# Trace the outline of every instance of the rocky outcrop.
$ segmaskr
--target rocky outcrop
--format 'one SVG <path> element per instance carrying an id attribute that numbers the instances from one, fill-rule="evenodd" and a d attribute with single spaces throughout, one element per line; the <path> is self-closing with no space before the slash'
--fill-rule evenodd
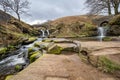
<path id="1" fill-rule="evenodd" d="M 117 45 L 112 45 L 106 46 L 102 47 L 104 46 L 99 46 L 99 47 L 96 45 L 92 46 L 94 47 L 90 46 L 85 46 L 85 44 L 82 48 L 81 53 L 79 54 L 82 60 L 90 64 L 100 70 L 107 73 L 111 73 L 113 75 L 117 77 L 120 77 L 119 74 L 120 76 L 120 62 L 119 64 L 120 58 L 119 58 L 120 56 L 120 46 L 118 47 L 115 46 Z M 102 42 L 101 45 L 103 44 Z"/>
<path id="2" fill-rule="evenodd" d="M 118 16 L 114 16 L 109 22 L 110 28 L 109 26 L 108 35 L 116 36 L 120 36 L 120 15 L 116 15 Z"/>
<path id="3" fill-rule="evenodd" d="M 27 57 L 29 58 L 30 62 L 31 63 L 35 61 L 45 53 L 52 54 L 62 54 L 63 51 L 72 52 L 74 52 L 79 53 L 81 48 L 80 43 L 79 42 L 66 39 L 62 39 L 61 37 L 61 39 L 53 38 L 46 38 L 41 41 L 38 41 L 28 48 L 28 56 Z M 29 40 L 34 40 L 34 38 L 33 38 Z"/>
<path id="4" fill-rule="evenodd" d="M 60 38 L 56 39 L 52 38 L 54 39 L 47 39 L 43 40 L 48 42 L 49 40 L 50 42 L 53 41 L 51 42 L 55 44 L 53 44 L 48 47 L 48 53 L 54 53 L 52 54 L 56 53 L 59 54 L 63 51 L 70 51 L 79 53 L 79 52 L 81 48 L 81 47 L 79 42 L 66 39 Z"/>

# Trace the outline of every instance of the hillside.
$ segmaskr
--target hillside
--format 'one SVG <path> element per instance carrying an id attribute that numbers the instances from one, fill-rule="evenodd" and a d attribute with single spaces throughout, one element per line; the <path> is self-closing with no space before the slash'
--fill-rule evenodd
<path id="1" fill-rule="evenodd" d="M 97 35 L 96 28 L 97 30 L 96 25 L 97 24 L 94 24 L 92 20 L 96 18 L 102 17 L 100 16 L 94 16 L 96 15 L 92 16 L 82 15 L 80 16 L 70 16 L 59 18 L 55 20 L 51 21 L 48 22 L 41 25 L 41 26 L 44 25 L 43 26 L 47 25 L 46 26 L 48 25 L 48 27 L 47 27 L 50 31 L 51 34 L 50 37 L 54 37 L 52 36 L 57 37 L 84 37 L 95 36 Z"/>
<path id="2" fill-rule="evenodd" d="M 31 35 L 31 36 L 38 33 L 36 32 L 38 31 L 36 31 L 29 25 L 23 22 L 18 20 L 12 16 L 8 14 L 7 14 L 0 10 L 0 44 L 3 45 L 4 43 L 5 46 L 9 44 L 13 44 L 19 41 L 18 40 L 22 41 L 20 40 L 25 37 L 27 36 L 25 35 L 29 36 Z"/>

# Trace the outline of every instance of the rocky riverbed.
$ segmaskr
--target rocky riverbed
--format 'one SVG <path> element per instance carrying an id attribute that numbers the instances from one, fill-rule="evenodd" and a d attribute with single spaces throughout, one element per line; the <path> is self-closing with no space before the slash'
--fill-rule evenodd
<path id="1" fill-rule="evenodd" d="M 92 41 L 82 42 L 73 40 L 63 39 L 57 39 L 54 38 L 50 39 L 45 39 L 41 42 L 39 42 L 35 43 L 35 44 L 30 51 L 34 51 L 35 47 L 38 47 L 44 50 L 43 52 L 50 53 L 48 54 L 43 54 L 43 56 L 39 58 L 37 56 L 38 52 L 37 54 L 36 52 L 36 57 L 32 58 L 32 64 L 31 64 L 25 69 L 19 73 L 15 75 L 9 76 L 5 79 L 8 80 L 119 80 L 120 78 L 119 74 L 120 72 L 120 62 L 119 64 L 120 58 L 119 59 L 120 51 L 120 43 L 118 42 L 102 42 Z M 99 61 L 100 63 L 100 64 L 98 63 Z M 107 74 L 108 73 L 110 74 Z"/>

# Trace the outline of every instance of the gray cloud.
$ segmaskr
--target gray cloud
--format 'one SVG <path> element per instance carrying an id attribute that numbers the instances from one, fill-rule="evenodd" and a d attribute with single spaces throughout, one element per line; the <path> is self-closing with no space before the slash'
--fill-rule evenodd
<path id="1" fill-rule="evenodd" d="M 31 4 L 30 7 L 31 7 L 29 12 L 30 12 L 32 16 L 30 18 L 26 17 L 28 18 L 24 17 L 23 19 L 26 21 L 30 21 L 29 22 L 33 20 L 47 20 L 54 19 L 60 17 L 74 15 L 78 15 L 86 13 L 86 10 L 84 10 L 85 6 L 84 5 L 84 1 L 86 0 L 29 0 Z"/>

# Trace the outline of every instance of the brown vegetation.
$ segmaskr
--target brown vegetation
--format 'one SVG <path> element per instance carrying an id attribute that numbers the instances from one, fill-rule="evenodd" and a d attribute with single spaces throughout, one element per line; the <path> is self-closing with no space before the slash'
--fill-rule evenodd
<path id="1" fill-rule="evenodd" d="M 2 11 L 0 11 L 0 44 L 4 44 L 11 43 L 11 40 L 13 44 L 14 41 L 17 41 L 21 39 L 22 38 L 30 36 L 29 35 L 29 34 L 32 35 L 37 34 L 37 31 L 36 31 L 29 25 L 23 22 L 16 19 L 10 15 L 5 13 Z"/>

